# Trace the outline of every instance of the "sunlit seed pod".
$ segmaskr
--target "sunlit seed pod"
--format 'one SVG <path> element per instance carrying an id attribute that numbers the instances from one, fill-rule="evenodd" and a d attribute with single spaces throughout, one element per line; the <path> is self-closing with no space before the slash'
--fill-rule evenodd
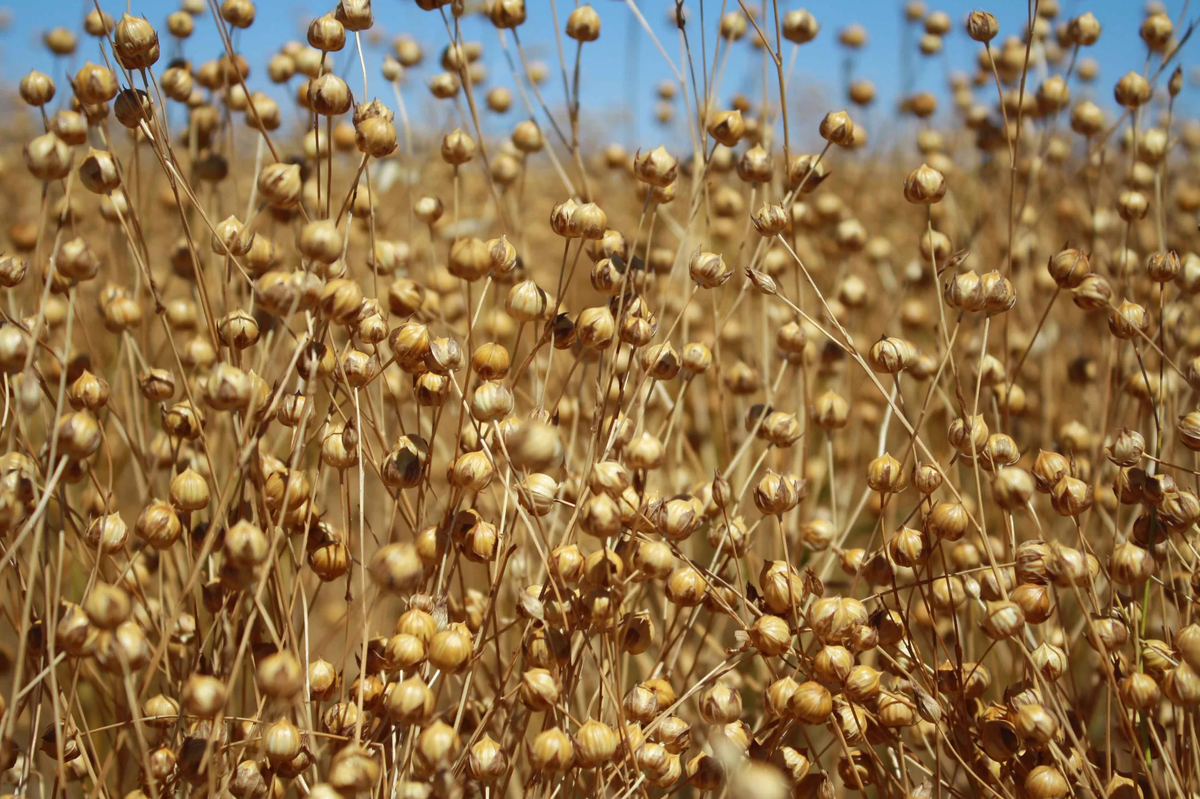
<path id="1" fill-rule="evenodd" d="M 767 608 L 773 613 L 784 616 L 795 609 L 799 608 L 805 597 L 806 593 L 802 579 L 799 574 L 784 561 L 765 561 L 759 576 L 760 589 Z"/>
<path id="2" fill-rule="evenodd" d="M 102 378 L 94 375 L 89 371 L 85 370 L 68 388 L 67 397 L 72 407 L 76 410 L 85 409 L 94 413 L 106 405 L 110 395 L 110 389 L 108 383 Z"/>
<path id="3" fill-rule="evenodd" d="M 1200 703 L 1200 675 L 1188 663 L 1182 663 L 1166 673 L 1162 685 L 1163 694 L 1173 703 L 1185 707 L 1194 707 Z"/>
<path id="4" fill-rule="evenodd" d="M 651 734 L 652 739 L 664 747 L 671 754 L 681 754 L 687 751 L 691 743 L 691 726 L 687 721 L 677 715 L 667 715 Z M 659 702 L 660 706 L 669 707 L 675 702 L 664 703 L 661 696 Z"/>
<path id="5" fill-rule="evenodd" d="M 1093 487 L 1080 479 L 1064 475 L 1055 485 L 1051 491 L 1052 506 L 1059 515 L 1077 517 L 1092 506 L 1094 499 Z"/>
<path id="6" fill-rule="evenodd" d="M 882 494 L 895 494 L 904 489 L 906 483 L 900 462 L 887 453 L 885 453 L 879 457 L 872 460 L 867 467 L 866 481 L 869 488 Z"/>
<path id="7" fill-rule="evenodd" d="M 901 339 L 890 337 L 883 337 L 871 347 L 868 353 L 868 362 L 874 372 L 878 373 L 895 375 L 912 365 L 917 353 L 910 343 Z"/>
<path id="8" fill-rule="evenodd" d="M 758 618 L 750 630 L 750 640 L 753 646 L 765 655 L 770 656 L 780 655 L 789 650 L 791 643 L 791 632 L 787 622 L 777 616 L 765 615 Z"/>
<path id="9" fill-rule="evenodd" d="M 1072 793 L 1067 778 L 1053 766 L 1041 765 L 1031 770 L 1025 778 L 1023 785 L 1026 794 L 1033 799 L 1065 799 Z"/>
<path id="10" fill-rule="evenodd" d="M 433 692 L 419 676 L 414 675 L 394 685 L 387 694 L 384 707 L 387 717 L 398 724 L 415 725 L 426 723 L 432 714 L 434 708 L 435 700 Z"/>
<path id="11" fill-rule="evenodd" d="M 788 475 L 780 475 L 768 469 L 768 473 L 756 484 L 753 493 L 754 505 L 763 513 L 769 515 L 780 515 L 794 508 L 803 497 L 797 488 L 803 489 L 803 481 L 798 485 L 793 481 L 788 479 Z"/>
<path id="12" fill-rule="evenodd" d="M 80 103 L 86 105 L 101 104 L 106 103 L 115 97 L 119 89 L 116 79 L 112 72 L 105 67 L 87 61 L 75 74 L 74 78 L 71 82 L 74 92 Z"/>
<path id="13" fill-rule="evenodd" d="M 95 418 L 87 411 L 62 414 L 55 432 L 55 439 L 61 452 L 77 459 L 84 459 L 95 453 L 100 447 L 102 440 L 102 432 Z"/>
<path id="14" fill-rule="evenodd" d="M 816 682 L 809 681 L 799 684 L 788 700 L 787 708 L 789 716 L 804 724 L 810 725 L 823 723 L 832 711 L 833 707 L 832 697 L 828 689 Z"/>
<path id="15" fill-rule="evenodd" d="M 298 245 L 301 253 L 307 258 L 326 264 L 332 264 L 342 255 L 344 236 L 337 228 L 333 220 L 317 220 L 309 223 L 302 229 Z"/>
<path id="16" fill-rule="evenodd" d="M 528 745 L 528 756 L 531 767 L 537 771 L 552 772 L 568 772 L 576 762 L 576 752 L 570 736 L 556 726 L 539 733 Z"/>
<path id="17" fill-rule="evenodd" d="M 708 589 L 707 583 L 702 575 L 692 567 L 682 567 L 672 571 L 666 581 L 665 591 L 668 600 L 682 607 L 694 607 L 702 602 Z"/>
<path id="18" fill-rule="evenodd" d="M 31 140 L 25 147 L 23 152 L 26 165 L 32 175 L 41 180 L 58 180 L 66 177 L 71 167 L 71 157 L 68 145 L 53 133 L 46 133 Z"/>
<path id="19" fill-rule="evenodd" d="M 291 760 L 300 753 L 302 745 L 301 731 L 288 719 L 282 718 L 270 725 L 263 733 L 263 751 L 267 758 L 272 764 L 276 764 Z"/>
<path id="20" fill-rule="evenodd" d="M 169 488 L 169 497 L 172 504 L 181 511 L 189 512 L 203 509 L 208 505 L 210 498 L 210 492 L 206 480 L 194 470 L 187 468 L 172 478 Z"/>
<path id="21" fill-rule="evenodd" d="M 485 733 L 468 751 L 467 768 L 472 778 L 485 782 L 494 782 L 499 780 L 508 772 L 508 756 L 503 746 Z"/>
<path id="22" fill-rule="evenodd" d="M 358 32 L 369 30 L 375 24 L 370 0 L 340 0 L 335 9 L 335 17 L 347 30 Z"/>
<path id="23" fill-rule="evenodd" d="M 944 292 L 945 300 L 951 307 L 970 312 L 977 312 L 983 310 L 986 305 L 986 297 L 983 286 L 977 274 L 972 271 L 955 275 L 947 284 Z"/>
<path id="24" fill-rule="evenodd" d="M 1154 573 L 1157 567 L 1153 555 L 1130 540 L 1116 546 L 1110 556 L 1109 573 L 1111 579 L 1117 584 L 1131 586 L 1137 586 L 1146 582 Z"/>
<path id="25" fill-rule="evenodd" d="M 430 664 L 446 673 L 458 673 L 469 665 L 472 652 L 471 636 L 468 630 L 461 625 L 439 632 L 434 636 L 429 645 L 427 655 Z"/>
<path id="26" fill-rule="evenodd" d="M 910 173 L 904 184 L 904 197 L 909 203 L 929 205 L 940 202 L 946 193 L 947 188 L 944 176 L 939 172 L 923 163 L 920 167 Z"/>
<path id="27" fill-rule="evenodd" d="M 1136 711 L 1143 711 L 1157 703 L 1160 696 L 1159 686 L 1151 676 L 1142 672 L 1134 672 L 1121 681 L 1118 687 L 1118 694 L 1122 703 L 1126 708 Z"/>
<path id="28" fill-rule="evenodd" d="M 654 150 L 644 153 L 639 152 L 634 161 L 634 176 L 641 182 L 656 187 L 666 187 L 674 182 L 677 174 L 678 162 L 660 145 Z"/>
<path id="29" fill-rule="evenodd" d="M 994 501 L 1003 509 L 1011 512 L 1024 507 L 1031 501 L 1035 490 L 1034 480 L 1026 470 L 1013 467 L 1001 467 L 996 469 L 991 488 Z"/>
<path id="30" fill-rule="evenodd" d="M 178 540 L 182 532 L 181 523 L 173 508 L 167 503 L 155 499 L 143 509 L 135 523 L 135 533 L 154 548 L 160 550 L 165 550 Z"/>
<path id="31" fill-rule="evenodd" d="M 225 532 L 223 549 L 226 560 L 233 563 L 240 568 L 251 568 L 262 564 L 268 556 L 270 543 L 262 530 L 250 521 L 242 519 Z"/>
<path id="32" fill-rule="evenodd" d="M 181 704 L 185 712 L 203 718 L 213 718 L 223 709 L 228 698 L 228 694 L 225 684 L 215 677 L 201 674 L 194 674 L 184 683 L 181 699 Z"/>
<path id="33" fill-rule="evenodd" d="M 617 734 L 610 726 L 589 718 L 573 735 L 573 744 L 577 766 L 586 769 L 595 768 L 612 759 L 618 750 L 619 739 Z"/>
<path id="34" fill-rule="evenodd" d="M 368 567 L 371 576 L 380 587 L 393 593 L 406 593 L 413 590 L 423 582 L 425 575 L 424 568 L 414 546 L 407 543 L 395 543 L 380 548 L 372 557 Z"/>

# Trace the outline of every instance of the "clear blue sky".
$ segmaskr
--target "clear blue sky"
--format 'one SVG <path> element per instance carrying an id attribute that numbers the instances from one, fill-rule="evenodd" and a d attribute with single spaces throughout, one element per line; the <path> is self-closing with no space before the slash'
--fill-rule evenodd
<path id="1" fill-rule="evenodd" d="M 816 40 L 800 48 L 789 82 L 794 138 L 803 143 L 827 109 L 845 106 L 839 88 L 844 51 L 836 42 L 837 31 L 851 21 L 863 24 L 870 35 L 869 46 L 856 55 L 855 75 L 874 81 L 879 98 L 867 123 L 871 133 L 876 135 L 901 88 L 899 67 L 903 40 L 900 0 L 809 0 L 805 3 L 781 0 L 781 9 L 807 6 L 823 25 Z M 678 135 L 657 129 L 651 118 L 657 84 L 672 73 L 643 30 L 631 30 L 632 14 L 622 0 L 593 0 L 602 20 L 601 40 L 584 46 L 582 74 L 583 95 L 595 138 L 646 146 Z M 378 75 L 383 53 L 397 34 L 408 33 L 427 45 L 427 61 L 407 75 L 405 99 L 411 115 L 441 125 L 448 121 L 450 112 L 443 102 L 435 108 L 423 84 L 439 67 L 436 57 L 447 40 L 440 13 L 420 11 L 411 0 L 374 0 L 376 27 L 383 41 L 365 52 L 372 93 L 394 106 L 393 94 Z M 0 37 L 0 64 L 5 82 L 12 84 L 29 68 L 38 68 L 58 78 L 61 72 L 41 43 L 42 32 L 61 24 L 80 31 L 80 47 L 74 63 L 96 56 L 96 42 L 81 33 L 81 21 L 92 0 L 43 0 L 9 6 L 10 23 Z M 1112 81 L 1129 69 L 1141 69 L 1146 54 L 1137 33 L 1144 7 L 1140 0 L 1061 0 L 1060 20 L 1091 10 L 1100 20 L 1104 29 L 1099 43 L 1085 52 L 1101 64 L 1101 75 L 1093 90 L 1099 101 L 1110 102 Z M 257 0 L 257 20 L 249 30 L 239 32 L 238 47 L 252 62 L 251 88 L 269 88 L 265 74 L 266 59 L 289 37 L 303 41 L 308 20 L 333 5 L 303 0 Z M 927 1 L 929 8 L 947 11 L 955 25 L 945 41 L 945 57 L 921 58 L 910 38 L 919 87 L 942 92 L 947 68 L 972 68 L 978 45 L 967 38 L 960 23 L 975 5 L 959 0 Z M 544 60 L 552 69 L 543 91 L 551 108 L 560 107 L 563 94 L 549 0 L 528 0 L 529 20 L 519 31 L 530 57 Z M 746 37 L 733 49 L 719 100 L 725 105 L 734 91 L 742 90 L 752 98 L 761 96 L 762 63 Z M 483 42 L 490 85 L 513 86 L 513 78 L 488 20 L 475 16 L 463 20 L 465 37 Z M 639 6 L 676 63 L 680 63 L 679 35 L 667 21 L 670 0 L 639 0 Z M 222 53 L 211 17 L 199 17 L 195 34 L 183 45 L 183 53 L 197 63 Z M 176 0 L 132 0 L 132 12 L 145 16 L 162 31 L 164 61 L 177 53 L 165 32 L 164 17 L 177 8 Z M 987 7 L 1000 19 L 1001 35 L 1018 34 L 1027 17 L 1024 0 L 997 0 Z M 704 0 L 710 59 L 721 0 Z M 350 45 L 336 61 L 357 94 L 361 92 L 361 76 L 357 63 L 349 73 Z M 699 57 L 699 0 L 686 0 L 694 53 Z M 636 101 L 639 141 L 629 142 L 633 131 L 617 113 Z M 525 115 L 518 98 L 505 120 L 489 123 L 495 128 L 506 127 Z M 1197 42 L 1190 42 L 1182 58 L 1185 71 L 1196 62 Z M 560 25 L 575 6 L 574 0 L 556 0 Z M 1164 5 L 1175 20 L 1184 0 L 1170 0 Z M 125 7 L 124 3 L 100 3 L 115 18 Z M 1190 86 L 1183 100 L 1185 110 L 1194 103 Z M 563 37 L 570 62 L 575 43 Z M 790 58 L 791 45 L 785 42 L 784 58 Z M 1200 14 L 1194 3 L 1190 15 Z"/>

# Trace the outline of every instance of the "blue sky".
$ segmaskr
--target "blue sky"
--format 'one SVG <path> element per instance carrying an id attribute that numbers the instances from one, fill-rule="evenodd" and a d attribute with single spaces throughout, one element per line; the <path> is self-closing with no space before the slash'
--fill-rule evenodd
<path id="1" fill-rule="evenodd" d="M 855 57 L 854 74 L 874 81 L 879 97 L 866 123 L 874 136 L 901 89 L 902 3 L 897 0 L 809 0 L 805 3 L 780 1 L 781 10 L 807 6 L 822 24 L 818 39 L 800 48 L 789 80 L 794 139 L 809 140 L 825 111 L 847 105 L 839 88 L 845 50 L 837 45 L 837 31 L 853 21 L 865 25 L 871 40 Z M 632 14 L 622 0 L 593 0 L 602 20 L 602 38 L 583 47 L 582 84 L 589 129 L 595 138 L 645 146 L 680 136 L 678 131 L 662 130 L 652 120 L 656 85 L 673 74 L 644 31 L 632 28 Z M 365 48 L 371 92 L 394 106 L 393 94 L 378 75 L 383 53 L 397 34 L 408 33 L 427 45 L 426 63 L 407 74 L 404 97 L 411 115 L 441 127 L 450 122 L 451 108 L 431 101 L 424 81 L 440 69 L 436 57 L 448 39 L 439 13 L 420 11 L 411 0 L 374 0 L 376 26 L 383 43 Z M 91 0 L 48 0 L 9 7 L 10 25 L 0 36 L 0 63 L 5 81 L 13 84 L 28 68 L 39 68 L 58 79 L 63 71 L 41 44 L 41 34 L 58 24 L 80 29 L 84 12 L 92 7 Z M 1099 101 L 1110 102 L 1112 82 L 1130 68 L 1141 69 L 1146 54 L 1137 33 L 1144 7 L 1140 0 L 1061 0 L 1060 20 L 1091 10 L 1104 26 L 1099 43 L 1084 52 L 1101 63 L 1101 76 L 1091 91 Z M 251 89 L 270 89 L 264 73 L 267 58 L 289 37 L 303 41 L 307 22 L 333 4 L 298 0 L 257 0 L 257 20 L 249 30 L 239 32 L 238 47 L 252 62 Z M 945 41 L 945 57 L 922 58 L 916 51 L 915 34 L 909 39 L 918 87 L 943 92 L 948 68 L 972 68 L 978 45 L 967 38 L 960 24 L 974 4 L 949 0 L 927 4 L 950 15 L 955 25 Z M 561 107 L 563 92 L 549 0 L 528 0 L 529 20 L 519 31 L 529 57 L 545 61 L 552 69 L 543 89 L 550 108 Z M 754 98 L 761 97 L 762 59 L 747 37 L 733 47 L 719 100 L 725 106 L 735 90 Z M 484 18 L 464 19 L 464 36 L 484 43 L 489 85 L 515 85 L 493 28 Z M 667 21 L 670 0 L 639 0 L 639 6 L 676 64 L 680 64 L 679 35 Z M 211 16 L 199 17 L 194 35 L 183 44 L 183 53 L 197 63 L 222 53 Z M 175 0 L 131 0 L 132 12 L 146 17 L 163 31 L 164 60 L 177 53 L 165 34 L 165 16 L 177 8 Z M 1001 22 L 1001 37 L 1019 33 L 1027 15 L 1024 0 L 1001 0 L 987 7 Z M 361 93 L 361 76 L 348 45 L 336 62 L 356 93 Z M 721 0 L 704 0 L 709 59 Z M 506 118 L 489 122 L 493 129 L 507 128 L 525 115 L 518 98 Z M 81 33 L 75 63 L 96 55 L 96 42 Z M 556 0 L 560 25 L 575 6 L 574 0 Z M 1197 42 L 1191 42 L 1182 57 L 1185 70 L 1196 62 Z M 694 55 L 699 59 L 698 23 L 689 26 Z M 693 24 L 699 21 L 699 0 L 686 0 Z M 1173 20 L 1180 13 L 1184 0 L 1164 3 Z M 102 7 L 116 18 L 126 4 L 101 2 Z M 636 130 L 624 113 L 632 101 L 636 110 Z M 570 63 L 575 43 L 563 37 Z M 1193 102 L 1191 86 L 1183 99 L 1185 111 Z M 790 59 L 792 46 L 784 42 L 784 59 Z"/>

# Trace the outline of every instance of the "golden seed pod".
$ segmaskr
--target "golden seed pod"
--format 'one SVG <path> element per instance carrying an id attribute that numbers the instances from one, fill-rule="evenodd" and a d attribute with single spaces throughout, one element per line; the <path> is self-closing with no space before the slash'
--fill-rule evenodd
<path id="1" fill-rule="evenodd" d="M 987 603 L 986 610 L 981 620 L 981 627 L 988 636 L 994 640 L 1001 640 L 1017 634 L 1025 626 L 1025 618 L 1024 613 L 1020 606 L 1011 601 L 995 601 Z"/>
<path id="2" fill-rule="evenodd" d="M 303 187 L 299 165 L 281 162 L 265 166 L 259 173 L 256 184 L 259 193 L 268 203 L 277 208 L 293 208 L 300 202 Z"/>
<path id="3" fill-rule="evenodd" d="M 1041 765 L 1032 769 L 1025 778 L 1023 785 L 1026 794 L 1032 799 L 1064 799 L 1071 795 L 1071 788 L 1065 776 L 1053 766 Z"/>
<path id="4" fill-rule="evenodd" d="M 92 455 L 99 449 L 102 439 L 102 432 L 95 418 L 88 411 L 77 411 L 62 415 L 55 432 L 55 438 L 61 454 L 66 454 L 73 458 L 82 460 Z"/>
<path id="5" fill-rule="evenodd" d="M 270 763 L 277 765 L 291 760 L 300 754 L 303 743 L 301 732 L 292 722 L 285 718 L 281 718 L 269 726 L 263 733 L 263 751 Z"/>
<path id="6" fill-rule="evenodd" d="M 304 687 L 304 674 L 300 663 L 292 653 L 284 649 L 266 656 L 258 662 L 255 673 L 256 683 L 260 691 L 273 698 L 289 698 L 295 695 Z"/>
<path id="7" fill-rule="evenodd" d="M 999 23 L 995 16 L 985 11 L 975 10 L 970 13 L 966 22 L 966 30 L 971 39 L 986 44 L 996 37 L 999 31 Z"/>
<path id="8" fill-rule="evenodd" d="M 489 15 L 492 22 L 497 28 L 508 29 L 516 28 L 524 23 L 526 19 L 526 9 L 524 0 L 491 0 Z"/>
<path id="9" fill-rule="evenodd" d="M 20 284 L 27 274 L 28 264 L 27 260 L 21 255 L 8 255 L 0 258 L 0 286 L 7 288 L 12 288 Z"/>
<path id="10" fill-rule="evenodd" d="M 787 12 L 782 20 L 782 33 L 787 40 L 795 44 L 804 44 L 815 39 L 819 32 L 820 25 L 813 15 L 805 9 L 800 9 Z"/>
<path id="11" fill-rule="evenodd" d="M 341 257 L 344 245 L 344 234 L 339 231 L 333 220 L 326 219 L 309 222 L 302 229 L 298 246 L 301 254 L 305 257 L 324 264 L 331 264 Z"/>
<path id="12" fill-rule="evenodd" d="M 788 213 L 779 205 L 764 202 L 760 208 L 751 217 L 751 221 L 756 230 L 761 236 L 768 237 L 780 234 L 787 227 L 789 220 Z"/>
<path id="13" fill-rule="evenodd" d="M 231 25 L 237 28 L 247 28 L 254 22 L 256 10 L 251 0 L 223 0 L 220 9 L 220 16 Z"/>
<path id="14" fill-rule="evenodd" d="M 828 689 L 819 683 L 810 681 L 799 684 L 788 699 L 787 706 L 788 715 L 804 724 L 810 725 L 824 723 L 833 709 L 832 697 Z"/>
<path id="15" fill-rule="evenodd" d="M 368 790 L 378 781 L 380 770 L 379 763 L 372 751 L 359 744 L 349 744 L 335 753 L 329 767 L 328 776 L 329 784 L 341 794 L 354 793 Z M 422 737 L 419 736 L 414 756 L 414 761 L 421 759 L 425 752 Z M 431 727 L 423 731 L 423 736 L 435 728 Z M 457 737 L 451 729 L 450 733 L 457 742 Z"/>
<path id="16" fill-rule="evenodd" d="M 181 705 L 186 713 L 207 719 L 215 718 L 223 709 L 228 699 L 228 694 L 225 684 L 217 678 L 209 675 L 192 674 L 184 684 L 181 699 Z"/>
<path id="17" fill-rule="evenodd" d="M 472 641 L 470 631 L 463 625 L 455 625 L 448 629 L 437 633 L 430 642 L 427 655 L 430 664 L 448 674 L 459 673 L 469 666 L 472 653 Z"/>
<path id="18" fill-rule="evenodd" d="M 756 619 L 750 630 L 749 635 L 751 644 L 765 656 L 776 656 L 781 655 L 790 649 L 792 636 L 790 628 L 785 620 L 777 616 L 765 614 Z"/>
<path id="19" fill-rule="evenodd" d="M 1151 88 L 1147 80 L 1139 73 L 1130 71 L 1117 82 L 1114 89 L 1114 97 L 1119 104 L 1129 109 L 1135 109 L 1144 104 L 1151 98 Z"/>
<path id="20" fill-rule="evenodd" d="M 210 498 L 210 493 L 207 482 L 201 475 L 191 469 L 187 468 L 172 478 L 169 487 L 169 497 L 172 504 L 181 511 L 190 512 L 203 509 L 208 505 Z"/>
<path id="21" fill-rule="evenodd" d="M 663 188 L 674 183 L 678 169 L 678 162 L 661 146 L 644 154 L 639 151 L 634 160 L 634 175 L 637 180 L 650 186 Z"/>
<path id="22" fill-rule="evenodd" d="M 849 146 L 854 140 L 855 126 L 847 112 L 843 110 L 838 112 L 831 112 L 826 114 L 819 126 L 819 132 L 823 139 L 831 143 L 841 146 Z"/>
<path id="23" fill-rule="evenodd" d="M 616 732 L 610 726 L 589 718 L 579 728 L 573 736 L 573 744 L 576 765 L 585 769 L 596 768 L 608 762 L 615 756 L 620 740 Z"/>
<path id="24" fill-rule="evenodd" d="M 1140 26 L 1139 34 L 1150 50 L 1157 52 L 1162 52 L 1166 50 L 1173 34 L 1174 26 L 1169 16 L 1161 12 L 1147 15 Z"/>
<path id="25" fill-rule="evenodd" d="M 121 65 L 128 70 L 140 70 L 150 68 L 159 59 L 159 43 L 157 34 L 148 21 L 134 17 L 126 13 L 116 25 L 113 35 L 113 46 L 114 54 Z"/>
<path id="26" fill-rule="evenodd" d="M 597 40 L 600 34 L 601 24 L 599 15 L 591 5 L 587 4 L 576 8 L 568 17 L 566 28 L 566 32 L 569 37 L 580 42 L 589 42 Z"/>
<path id="27" fill-rule="evenodd" d="M 531 768 L 539 772 L 565 772 L 570 770 L 576 761 L 576 752 L 570 737 L 557 726 L 541 731 L 528 745 L 527 752 Z"/>
<path id="28" fill-rule="evenodd" d="M 1101 25 L 1093 13 L 1089 11 L 1071 20 L 1068 24 L 1068 35 L 1072 43 L 1081 46 L 1090 46 L 1098 40 L 1101 32 Z"/>
<path id="29" fill-rule="evenodd" d="M 59 180 L 65 178 L 70 171 L 71 165 L 71 155 L 68 145 L 53 133 L 47 133 L 34 138 L 24 147 L 23 154 L 26 166 L 32 175 L 41 180 Z"/>
<path id="30" fill-rule="evenodd" d="M 143 509 L 135 523 L 135 533 L 157 550 L 165 550 L 178 540 L 182 532 L 182 526 L 178 516 L 170 505 L 160 500 L 154 500 Z"/>
<path id="31" fill-rule="evenodd" d="M 521 675 L 520 695 L 522 704 L 533 710 L 547 710 L 558 704 L 558 699 L 563 688 L 556 675 L 544 668 L 533 668 Z"/>
<path id="32" fill-rule="evenodd" d="M 84 370 L 76 380 L 68 387 L 67 396 L 72 408 L 77 411 L 85 409 L 94 413 L 102 408 L 107 404 L 110 393 L 109 385 L 103 378 L 95 376 L 89 370 Z"/>
<path id="33" fill-rule="evenodd" d="M 923 164 L 908 175 L 904 185 L 904 197 L 909 203 L 929 205 L 940 202 L 945 195 L 947 187 L 944 176 L 938 171 L 925 164 Z"/>
<path id="34" fill-rule="evenodd" d="M 1116 546 L 1111 553 L 1109 571 L 1110 577 L 1116 584 L 1131 586 L 1138 586 L 1146 582 L 1154 573 L 1157 567 L 1153 555 L 1130 540 Z"/>
<path id="35" fill-rule="evenodd" d="M 868 620 L 866 608 L 857 599 L 833 596 L 820 598 L 810 605 L 807 614 L 809 625 L 818 639 L 827 644 L 842 644 L 849 640 L 854 628 L 866 624 Z"/>
<path id="36" fill-rule="evenodd" d="M 495 782 L 501 779 L 508 771 L 508 756 L 501 745 L 485 733 L 475 744 L 470 747 L 467 760 L 467 767 L 472 778 L 484 782 Z"/>
<path id="37" fill-rule="evenodd" d="M 36 107 L 44 106 L 52 100 L 55 95 L 56 89 L 53 80 L 47 75 L 36 70 L 32 70 L 21 79 L 19 86 L 19 92 L 22 99 L 26 104 Z"/>
<path id="38" fill-rule="evenodd" d="M 812 417 L 813 423 L 824 429 L 829 430 L 841 429 L 847 425 L 849 420 L 849 403 L 841 396 L 831 391 L 827 391 L 817 397 L 813 404 Z"/>
<path id="39" fill-rule="evenodd" d="M 327 13 L 311 21 L 307 31 L 307 39 L 310 46 L 325 53 L 341 51 L 344 47 L 346 38 L 344 26 L 333 13 Z"/>
<path id="40" fill-rule="evenodd" d="M 434 693 L 419 676 L 414 675 L 394 685 L 386 695 L 385 710 L 388 718 L 397 723 L 409 725 L 425 724 L 433 713 L 435 701 Z"/>
<path id="41" fill-rule="evenodd" d="M 382 588 L 393 593 L 402 594 L 414 591 L 425 579 L 425 570 L 414 546 L 408 543 L 393 543 L 380 548 L 371 558 L 368 568 L 373 580 Z"/>
<path id="42" fill-rule="evenodd" d="M 116 79 L 112 72 L 105 67 L 86 61 L 84 65 L 77 71 L 72 82 L 72 87 L 76 97 L 82 105 L 88 106 L 104 104 L 116 97 L 119 87 Z"/>
<path id="43" fill-rule="evenodd" d="M 1064 516 L 1077 517 L 1092 506 L 1094 499 L 1093 487 L 1082 480 L 1068 476 L 1063 476 L 1055 485 L 1051 491 L 1051 501 L 1055 511 Z"/>
<path id="44" fill-rule="evenodd" d="M 1118 687 L 1118 694 L 1122 703 L 1126 708 L 1136 711 L 1144 711 L 1157 703 L 1161 695 L 1158 684 L 1150 675 L 1143 672 L 1134 672 L 1123 679 Z"/>
<path id="45" fill-rule="evenodd" d="M 193 16 L 185 11 L 177 11 L 168 15 L 167 20 L 167 27 L 170 34 L 180 39 L 186 39 L 194 32 L 194 20 Z"/>
<path id="46" fill-rule="evenodd" d="M 689 261 L 689 276 L 703 288 L 717 288 L 727 282 L 732 275 L 732 271 L 727 268 L 723 259 L 719 254 L 704 252 L 697 250 L 691 257 Z"/>
<path id="47" fill-rule="evenodd" d="M 728 147 L 735 147 L 745 134 L 746 127 L 740 111 L 734 110 L 720 111 L 708 122 L 707 131 L 716 141 Z"/>
<path id="48" fill-rule="evenodd" d="M 306 85 L 305 96 L 307 106 L 314 112 L 320 115 L 329 117 L 342 115 L 350 110 L 352 103 L 352 95 L 345 81 L 331 73 L 326 73 L 312 80 Z"/>
<path id="49" fill-rule="evenodd" d="M 474 140 L 460 128 L 457 128 L 443 138 L 441 149 L 442 159 L 447 163 L 457 167 L 473 159 L 476 147 Z"/>
<path id="50" fill-rule="evenodd" d="M 340 0 L 335 9 L 335 18 L 342 23 L 345 29 L 357 32 L 368 30 L 373 26 L 374 20 L 371 4 L 371 0 Z"/>

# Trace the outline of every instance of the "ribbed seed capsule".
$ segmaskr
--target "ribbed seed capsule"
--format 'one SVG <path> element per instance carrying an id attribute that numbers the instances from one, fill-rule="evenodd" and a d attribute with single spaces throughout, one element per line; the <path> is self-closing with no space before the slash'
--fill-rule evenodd
<path id="1" fill-rule="evenodd" d="M 538 771 L 559 772 L 566 772 L 576 763 L 575 748 L 569 736 L 559 728 L 554 727 L 538 733 L 528 746 L 528 756 L 531 767 Z"/>

